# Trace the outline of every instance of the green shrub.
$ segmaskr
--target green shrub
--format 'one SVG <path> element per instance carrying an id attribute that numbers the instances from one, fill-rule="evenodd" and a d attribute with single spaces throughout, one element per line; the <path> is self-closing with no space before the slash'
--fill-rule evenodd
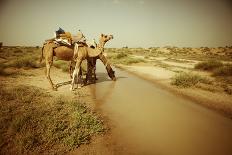
<path id="1" fill-rule="evenodd" d="M 172 79 L 171 84 L 174 85 L 178 86 L 179 87 L 185 88 L 194 86 L 198 83 L 202 83 L 209 84 L 212 82 L 210 80 L 197 74 L 182 72 L 183 73 L 179 73 L 175 75 Z"/>
<path id="2" fill-rule="evenodd" d="M 201 62 L 197 64 L 196 64 L 194 68 L 197 69 L 209 71 L 211 71 L 224 65 L 223 64 L 223 63 L 219 61 L 215 60 L 210 60 L 208 61 Z"/>

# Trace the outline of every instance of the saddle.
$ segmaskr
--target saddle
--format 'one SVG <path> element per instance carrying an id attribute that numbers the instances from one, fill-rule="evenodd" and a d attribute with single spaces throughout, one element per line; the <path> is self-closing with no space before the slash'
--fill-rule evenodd
<path id="1" fill-rule="evenodd" d="M 69 45 L 69 47 L 72 43 L 72 37 L 70 32 L 63 32 L 65 33 L 57 34 L 56 33 L 56 38 L 55 39 L 56 43 L 63 45 Z"/>

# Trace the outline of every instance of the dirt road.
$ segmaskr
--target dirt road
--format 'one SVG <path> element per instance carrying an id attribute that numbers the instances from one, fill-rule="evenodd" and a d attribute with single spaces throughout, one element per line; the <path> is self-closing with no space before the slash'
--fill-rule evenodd
<path id="1" fill-rule="evenodd" d="M 116 71 L 117 81 L 113 82 L 107 78 L 103 64 L 98 63 L 97 70 L 97 74 L 99 79 L 97 85 L 91 85 L 90 89 L 93 97 L 96 102 L 96 108 L 101 110 L 112 122 L 112 133 L 116 143 L 124 147 L 121 147 L 115 150 L 115 154 L 129 154 L 180 155 L 208 155 L 232 155 L 232 120 L 225 117 L 213 111 L 203 107 L 190 101 L 174 95 L 168 91 L 164 90 L 149 82 L 127 73 L 118 69 Z"/>

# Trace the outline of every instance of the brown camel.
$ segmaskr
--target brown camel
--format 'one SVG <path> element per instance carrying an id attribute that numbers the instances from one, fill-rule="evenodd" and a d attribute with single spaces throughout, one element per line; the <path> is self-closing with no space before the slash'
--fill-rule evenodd
<path id="1" fill-rule="evenodd" d="M 96 76 L 96 63 L 97 59 L 100 59 L 98 55 L 97 57 L 92 57 L 92 58 L 90 57 L 87 61 L 87 72 L 86 79 L 85 83 L 90 83 L 93 82 L 94 84 L 97 79 Z M 109 36 L 102 34 L 101 35 L 99 39 L 99 44 L 94 43 L 96 44 L 96 45 L 96 49 L 100 50 L 100 51 L 104 52 L 104 47 L 106 43 L 107 42 L 112 39 L 113 39 L 113 35 L 107 35 Z M 70 72 L 73 72 L 73 64 L 71 64 L 70 68 Z M 109 64 L 106 59 L 107 58 L 103 58 L 105 63 L 105 64 Z M 88 45 L 89 47 L 94 48 L 95 48 L 95 47 L 91 46 L 92 45 Z M 71 77 L 72 79 L 72 76 Z"/>
<path id="2" fill-rule="evenodd" d="M 92 58 L 91 61 L 88 61 L 88 67 L 89 65 L 91 69 L 90 70 L 88 75 L 87 76 L 87 80 L 90 80 L 94 82 L 94 84 L 96 79 L 97 81 L 96 74 L 96 62 L 98 58 L 99 60 L 99 56 Z M 113 36 L 112 35 L 107 38 L 105 37 L 107 36 L 102 36 L 102 34 L 99 40 L 99 44 L 97 44 L 97 50 L 98 48 L 101 52 L 102 50 L 102 54 L 104 51 L 104 47 L 107 41 L 110 41 L 108 40 L 113 39 Z M 106 39 L 101 39 L 101 38 L 105 38 Z"/>
<path id="3" fill-rule="evenodd" d="M 53 83 L 50 77 L 50 69 L 52 65 L 53 61 L 53 56 L 55 56 L 59 59 L 67 61 L 71 61 L 71 64 L 74 60 L 74 58 L 78 58 L 75 60 L 78 60 L 78 65 L 80 59 L 82 60 L 87 59 L 87 61 L 90 61 L 91 58 L 99 56 L 99 58 L 103 63 L 106 67 L 108 74 L 112 80 L 115 80 L 114 72 L 109 64 L 108 64 L 106 59 L 102 53 L 103 52 L 98 49 L 93 49 L 86 46 L 88 45 L 84 44 L 78 45 L 78 52 L 75 56 L 74 53 L 74 45 L 69 47 L 65 46 L 57 46 L 54 42 L 50 41 L 46 41 L 48 42 L 45 42 L 43 47 L 42 50 L 41 60 L 40 60 L 41 62 L 43 58 L 45 58 L 46 68 L 46 76 L 53 90 L 57 90 L 57 86 L 53 84 Z M 79 80 L 81 75 L 78 71 L 78 78 Z M 106 39 L 110 36 L 106 35 L 101 35 L 104 36 Z"/>
<path id="4" fill-rule="evenodd" d="M 107 60 L 103 54 L 103 49 L 106 42 L 114 38 L 113 37 L 112 35 L 106 35 L 102 34 L 100 38 L 105 38 L 105 41 L 99 41 L 99 44 L 98 48 L 94 49 L 87 46 L 82 46 L 78 48 L 78 51 L 74 51 L 74 53 L 78 53 L 75 57 L 74 55 L 76 63 L 75 68 L 73 72 L 73 76 L 71 86 L 71 90 L 75 89 L 74 88 L 74 85 L 76 80 L 78 81 L 80 77 L 80 69 L 82 61 L 86 59 L 91 62 L 92 60 L 93 62 L 93 58 L 95 59 L 99 58 L 103 63 L 106 67 L 106 69 L 110 78 L 115 81 L 116 79 L 114 72 L 111 67 Z M 96 54 L 95 55 L 94 57 L 92 53 Z M 88 70 L 89 72 L 89 69 Z"/>

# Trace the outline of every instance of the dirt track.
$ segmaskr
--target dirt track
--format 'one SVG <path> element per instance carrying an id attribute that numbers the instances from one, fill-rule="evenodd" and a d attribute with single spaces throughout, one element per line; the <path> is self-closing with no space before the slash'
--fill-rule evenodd
<path id="1" fill-rule="evenodd" d="M 187 155 L 196 155 L 194 154 L 203 155 L 209 154 L 214 155 L 228 155 L 232 153 L 232 120 L 212 111 L 190 101 L 174 95 L 167 91 L 161 89 L 155 85 L 123 71 L 117 69 L 116 74 L 119 79 L 115 82 L 110 81 L 106 77 L 104 66 L 98 63 L 97 70 L 99 79 L 97 85 L 91 85 L 90 88 L 92 95 L 96 102 L 96 108 L 100 109 L 111 121 L 113 125 L 112 132 L 116 144 L 117 143 L 124 147 L 119 150 L 115 150 L 116 154 L 120 153 L 121 154 L 142 154 Z"/>
<path id="2" fill-rule="evenodd" d="M 31 72 L 34 76 L 24 77 L 24 84 L 33 85 L 44 89 L 53 95 L 64 95 L 74 97 L 73 94 L 82 91 L 87 95 L 86 100 L 91 95 L 95 102 L 95 109 L 100 111 L 104 117 L 108 117 L 111 130 L 107 135 L 102 138 L 96 138 L 90 145 L 82 146 L 70 153 L 77 154 L 133 154 L 184 155 L 204 155 L 208 154 L 213 155 L 230 155 L 232 151 L 232 120 L 212 111 L 190 101 L 174 95 L 167 91 L 162 89 L 151 83 L 121 70 L 117 69 L 116 74 L 118 80 L 114 82 L 108 79 L 103 65 L 98 62 L 97 73 L 99 79 L 96 85 L 91 85 L 72 92 L 69 89 L 70 85 L 68 84 L 69 75 L 56 69 L 52 69 L 52 79 L 57 83 L 67 82 L 56 91 L 51 90 L 43 73 L 43 69 L 38 69 Z M 17 80 L 22 81 L 22 79 Z"/>

